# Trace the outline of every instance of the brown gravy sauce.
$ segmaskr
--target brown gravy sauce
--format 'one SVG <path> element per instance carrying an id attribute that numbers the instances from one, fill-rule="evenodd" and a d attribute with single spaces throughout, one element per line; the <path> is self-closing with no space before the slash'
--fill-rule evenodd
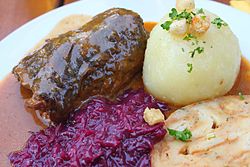
<path id="1" fill-rule="evenodd" d="M 23 145 L 30 135 L 30 131 L 34 132 L 39 130 L 45 128 L 44 124 L 40 120 L 35 112 L 25 109 L 24 103 L 25 99 L 29 98 L 32 93 L 26 90 L 27 89 L 22 88 L 16 79 L 12 74 L 8 74 L 4 79 L 0 81 L 0 117 L 1 121 L 0 132 L 1 135 L 0 140 L 0 166 L 10 166 L 7 156 L 11 152 L 20 149 Z M 74 29 L 78 28 L 86 22 L 90 20 L 91 16 L 77 15 L 73 15 L 65 18 L 57 24 L 53 30 L 40 42 L 30 51 L 32 51 L 39 47 L 44 43 L 45 39 L 54 37 L 60 34 L 68 31 Z M 245 94 L 250 94 L 250 64 L 247 59 L 243 57 L 242 59 L 240 71 L 239 75 L 235 84 L 231 91 L 227 94 L 233 95 L 238 95 L 239 91 Z M 138 75 L 129 87 L 136 88 L 144 87 L 143 86 L 141 75 Z M 146 22 L 145 27 L 149 33 L 156 24 L 155 22 Z"/>
<path id="2" fill-rule="evenodd" d="M 24 100 L 30 97 L 32 93 L 21 87 L 16 78 L 12 74 L 8 74 L 3 80 L 0 80 L 0 117 L 1 121 L 0 126 L 0 135 L 1 133 L 0 142 L 0 167 L 10 166 L 7 156 L 11 152 L 22 148 L 22 147 L 27 140 L 30 135 L 29 131 L 30 132 L 35 132 L 41 129 L 46 127 L 37 116 L 36 111 L 31 111 L 25 108 L 24 104 Z M 67 17 L 66 17 L 58 23 L 48 35 L 37 44 L 28 52 L 31 52 L 42 46 L 46 39 L 55 37 L 62 33 L 78 28 L 91 19 L 91 17 L 86 15 L 72 15 Z"/>

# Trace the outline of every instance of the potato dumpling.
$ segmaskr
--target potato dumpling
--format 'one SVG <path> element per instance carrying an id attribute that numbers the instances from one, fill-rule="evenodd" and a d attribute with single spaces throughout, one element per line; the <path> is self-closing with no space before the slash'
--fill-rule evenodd
<path id="1" fill-rule="evenodd" d="M 160 25 L 170 18 L 167 14 L 155 27 L 150 34 L 145 54 L 145 58 L 143 70 L 143 78 L 146 89 L 154 96 L 166 102 L 176 105 L 184 105 L 205 99 L 213 98 L 217 96 L 225 95 L 232 87 L 237 77 L 240 66 L 241 54 L 238 40 L 230 29 L 228 25 L 218 28 L 216 24 L 211 24 L 208 30 L 203 34 L 197 35 L 195 39 L 186 40 L 182 39 L 187 35 L 176 35 L 162 28 Z M 211 22 L 215 19 L 220 17 L 205 10 L 205 15 L 210 18 Z M 192 55 L 193 51 L 195 54 Z"/>

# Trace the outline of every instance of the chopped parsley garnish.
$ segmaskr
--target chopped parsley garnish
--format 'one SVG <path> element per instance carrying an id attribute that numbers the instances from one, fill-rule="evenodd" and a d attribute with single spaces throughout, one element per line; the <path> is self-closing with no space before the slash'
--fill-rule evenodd
<path id="1" fill-rule="evenodd" d="M 190 41 L 192 39 L 196 39 L 196 37 L 195 36 L 191 34 L 187 34 L 183 39 L 183 40 Z"/>
<path id="2" fill-rule="evenodd" d="M 185 10 L 178 14 L 177 10 L 174 8 L 172 8 L 171 11 L 171 13 L 169 13 L 169 17 L 173 20 L 177 20 L 186 19 L 188 23 L 190 23 L 192 19 L 193 15 L 194 15 L 196 14 L 192 12 L 188 12 Z"/>
<path id="3" fill-rule="evenodd" d="M 192 10 L 191 13 L 194 17 L 196 14 L 196 12 L 195 14 Z"/>
<path id="4" fill-rule="evenodd" d="M 220 18 L 215 18 L 211 23 L 216 25 L 219 30 L 222 26 L 227 26 L 229 25 Z"/>
<path id="5" fill-rule="evenodd" d="M 167 21 L 162 24 L 161 25 L 162 28 L 168 31 L 170 28 L 171 23 L 172 25 L 172 21 Z"/>
<path id="6" fill-rule="evenodd" d="M 239 92 L 239 94 L 240 100 L 244 100 L 245 99 L 242 93 L 243 92 Z"/>
<path id="7" fill-rule="evenodd" d="M 188 13 L 185 9 L 184 11 L 177 15 L 179 16 L 177 16 L 178 20 L 182 19 L 186 19 L 187 21 L 187 23 L 191 23 L 193 16 L 193 14 L 189 12 Z"/>
<path id="8" fill-rule="evenodd" d="M 203 8 L 202 8 L 198 10 L 197 13 L 198 14 L 204 14 L 204 12 Z"/>
<path id="9" fill-rule="evenodd" d="M 207 135 L 207 139 L 210 140 L 217 137 L 216 136 L 214 133 L 211 133 Z"/>
<path id="10" fill-rule="evenodd" d="M 203 15 L 200 17 L 204 20 L 207 18 L 205 17 L 207 16 Z"/>
<path id="11" fill-rule="evenodd" d="M 193 65 L 191 63 L 187 63 L 188 70 L 186 71 L 189 73 L 191 73 L 193 69 Z"/>
<path id="12" fill-rule="evenodd" d="M 170 25 L 174 22 L 173 21 L 177 20 L 186 19 L 187 24 L 188 23 L 191 23 L 192 19 L 195 14 L 196 13 L 190 12 L 188 12 L 185 10 L 178 14 L 178 11 L 174 8 L 172 8 L 170 14 L 169 12 L 169 16 L 171 20 L 168 20 L 166 21 L 162 24 L 161 25 L 162 28 L 168 31 L 170 29 Z"/>
<path id="13" fill-rule="evenodd" d="M 198 45 L 199 41 L 197 39 L 197 37 L 189 33 L 190 34 L 188 34 L 182 39 L 188 41 L 189 41 L 193 39 L 196 41 L 194 42 L 190 43 L 193 45 L 197 44 L 195 45 Z"/>
<path id="14" fill-rule="evenodd" d="M 193 58 L 196 52 L 199 54 L 202 54 L 200 53 L 204 52 L 204 47 L 198 47 L 196 48 L 192 51 L 188 52 L 191 54 L 191 58 Z"/>
<path id="15" fill-rule="evenodd" d="M 178 13 L 176 9 L 174 8 L 172 8 L 171 11 L 171 13 L 169 13 L 169 17 L 173 20 L 177 20 Z"/>
<path id="16" fill-rule="evenodd" d="M 182 50 L 183 53 L 185 51 L 183 47 Z"/>
<path id="17" fill-rule="evenodd" d="M 170 135 L 174 137 L 178 140 L 180 140 L 184 142 L 188 141 L 192 136 L 192 135 L 191 131 L 186 128 L 185 130 L 181 131 L 176 130 L 168 128 L 169 135 Z"/>
<path id="18" fill-rule="evenodd" d="M 199 54 L 200 54 L 204 51 L 204 47 L 197 47 L 196 49 Z"/>

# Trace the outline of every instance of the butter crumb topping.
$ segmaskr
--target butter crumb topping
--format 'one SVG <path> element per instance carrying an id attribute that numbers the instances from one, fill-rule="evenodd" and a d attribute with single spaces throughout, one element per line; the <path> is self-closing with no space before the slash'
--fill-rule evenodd
<path id="1" fill-rule="evenodd" d="M 204 33 L 209 29 L 210 25 L 210 17 L 203 14 L 199 14 L 195 16 L 194 16 L 191 23 L 190 30 L 191 32 L 200 34 Z"/>
<path id="2" fill-rule="evenodd" d="M 178 11 L 184 11 L 185 10 L 190 11 L 194 9 L 195 9 L 195 4 L 194 0 L 176 0 L 176 7 Z"/>
<path id="3" fill-rule="evenodd" d="M 183 20 L 177 20 L 173 21 L 173 22 L 170 26 L 170 27 L 169 31 L 174 34 L 179 35 L 185 35 L 187 31 L 188 27 L 187 22 L 186 24 L 186 19 L 181 19 Z"/>
<path id="4" fill-rule="evenodd" d="M 156 124 L 164 121 L 164 116 L 160 110 L 158 109 L 153 109 L 155 108 L 149 109 L 148 107 L 144 110 L 144 114 L 143 117 L 145 121 L 146 122 L 150 125 L 154 125 Z"/>

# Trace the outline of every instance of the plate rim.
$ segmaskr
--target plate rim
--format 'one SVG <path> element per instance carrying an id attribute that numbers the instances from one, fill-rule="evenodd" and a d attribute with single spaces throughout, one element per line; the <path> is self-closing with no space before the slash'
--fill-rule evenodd
<path id="1" fill-rule="evenodd" d="M 81 6 L 85 3 L 89 3 L 90 1 L 94 4 L 98 2 L 100 5 L 103 4 L 112 4 L 117 6 L 121 6 L 121 4 L 132 3 L 133 3 L 133 0 L 102 0 L 102 2 L 101 3 L 96 0 L 80 0 L 82 1 L 77 1 L 52 10 L 33 19 L 24 24 L 12 32 L 0 41 L 0 50 L 5 50 L 6 47 L 13 42 L 15 38 L 18 39 L 17 37 L 24 31 L 28 31 L 26 30 L 33 27 L 39 25 L 39 22 L 46 22 L 46 19 L 52 18 L 53 14 L 54 16 L 59 15 L 63 15 L 64 11 L 69 10 L 77 9 L 77 7 Z M 203 8 L 207 8 L 206 4 L 208 4 L 212 6 L 217 6 L 216 10 L 217 9 L 223 9 L 223 8 L 227 11 L 232 11 L 232 15 L 239 16 L 244 19 L 249 19 L 249 23 L 250 21 L 250 14 L 240 11 L 228 5 L 223 4 L 215 1 L 203 0 L 196 0 L 196 5 L 197 3 L 199 7 L 201 4 Z M 18 62 L 25 54 L 19 55 L 21 56 L 13 56 L 13 62 Z M 247 55 L 243 55 L 250 61 L 250 47 L 248 51 L 247 49 Z M 0 73 L 0 81 L 7 75 L 7 71 L 3 74 Z M 28 48 L 32 48 L 38 41 L 42 39 L 40 34 L 40 38 L 37 37 L 36 41 L 37 42 L 33 44 Z M 140 0 L 143 2 L 148 3 L 146 4 L 154 3 L 153 1 L 147 0 Z M 163 0 L 155 0 L 155 3 L 162 3 L 165 1 Z M 165 4 L 173 4 L 174 0 L 170 0 Z M 243 54 L 246 54 L 244 48 L 244 47 L 240 49 L 244 51 L 243 52 Z M 0 62 L 0 66 L 6 62 L 4 61 L 3 60 L 1 64 Z M 85 13 L 84 11 L 81 13 L 87 14 L 89 12 Z M 13 68 L 13 63 L 9 62 L 12 66 Z M 6 71 L 8 70 L 4 68 L 2 69 Z M 80 13 L 77 10 L 76 14 Z M 47 34 L 45 34 L 41 36 L 43 37 Z M 27 48 L 26 50 L 26 54 L 28 52 Z M 9 73 L 10 72 L 10 68 L 8 68 Z M 148 20 L 144 18 L 144 20 L 150 21 Z M 51 29 L 47 31 L 49 32 L 52 29 L 50 28 Z M 240 41 L 240 37 L 237 36 Z M 250 22 L 249 25 L 246 25 L 250 27 Z M 249 33 L 249 38 L 250 36 L 250 30 Z M 231 21 L 228 18 L 229 22 Z M 153 21 L 157 21 L 155 20 L 150 20 Z M 231 29 L 233 29 L 231 25 Z M 138 13 L 141 15 L 143 14 Z M 236 20 L 233 21 L 236 22 Z M 242 22 L 244 21 L 239 21 Z"/>

